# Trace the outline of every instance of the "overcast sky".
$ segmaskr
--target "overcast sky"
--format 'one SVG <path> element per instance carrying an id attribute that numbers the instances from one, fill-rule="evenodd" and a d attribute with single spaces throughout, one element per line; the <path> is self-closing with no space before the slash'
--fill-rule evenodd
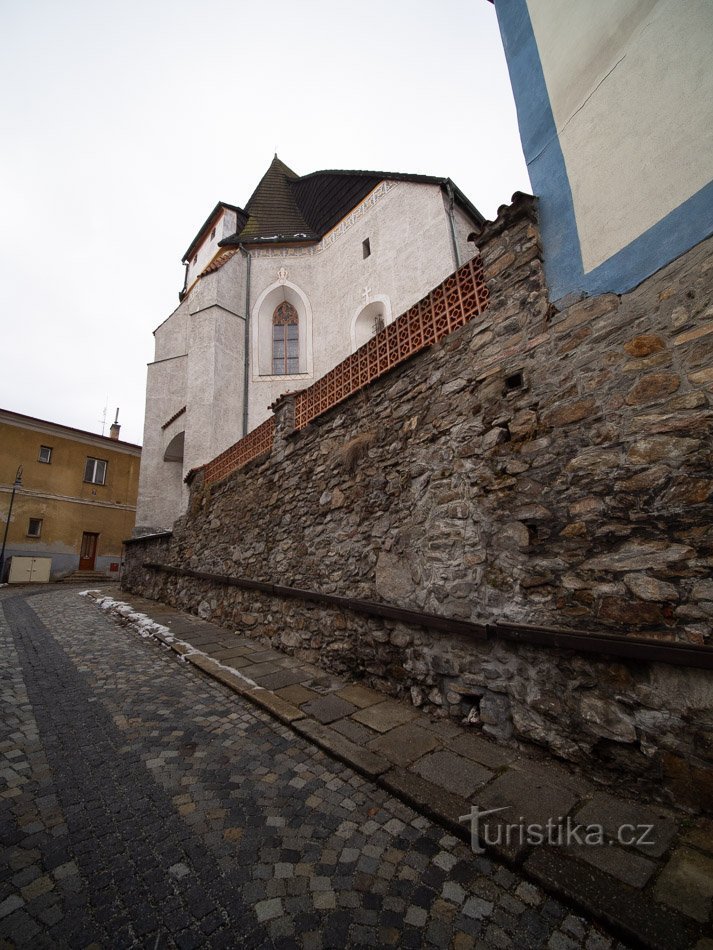
<path id="1" fill-rule="evenodd" d="M 517 129 L 514 106 L 494 8 L 487 0 L 390 0 L 383 2 L 191 0 L 0 0 L 0 168 L 0 272 L 3 300 L 0 346 L 0 407 L 100 433 L 107 404 L 107 429 L 118 405 L 123 439 L 142 441 L 146 363 L 153 359 L 153 329 L 175 308 L 183 277 L 181 256 L 217 200 L 244 206 L 275 153 L 300 175 L 320 169 L 373 169 L 450 176 L 489 219 L 515 190 L 530 190 Z"/>

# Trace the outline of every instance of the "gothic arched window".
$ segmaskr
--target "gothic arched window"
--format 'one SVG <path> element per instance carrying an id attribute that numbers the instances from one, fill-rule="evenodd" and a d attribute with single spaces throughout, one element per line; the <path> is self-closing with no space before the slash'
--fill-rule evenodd
<path id="1" fill-rule="evenodd" d="M 287 301 L 283 301 L 275 309 L 272 320 L 272 369 L 273 375 L 299 374 L 299 319 L 297 311 L 294 306 Z"/>

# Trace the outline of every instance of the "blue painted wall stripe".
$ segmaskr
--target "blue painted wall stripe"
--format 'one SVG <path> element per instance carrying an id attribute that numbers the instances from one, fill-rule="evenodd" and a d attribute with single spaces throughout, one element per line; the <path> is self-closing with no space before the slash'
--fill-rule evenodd
<path id="1" fill-rule="evenodd" d="M 624 293 L 701 241 L 713 234 L 713 182 L 707 185 L 634 240 L 590 272 L 584 272 L 572 194 L 526 0 L 496 0 L 496 9 L 515 98 L 521 139 L 534 193 L 540 200 L 539 212 L 546 273 L 551 299 L 557 300 L 572 292 L 592 294 L 606 292 Z"/>

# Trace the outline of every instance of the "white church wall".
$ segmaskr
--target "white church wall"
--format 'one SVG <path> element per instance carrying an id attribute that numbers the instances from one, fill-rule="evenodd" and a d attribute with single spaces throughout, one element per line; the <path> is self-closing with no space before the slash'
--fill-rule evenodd
<path id="1" fill-rule="evenodd" d="M 388 325 L 394 319 L 389 298 L 385 295 L 370 295 L 370 302 L 362 304 L 354 314 L 350 325 L 351 352 L 354 352 L 363 345 L 382 328 Z"/>
<path id="2" fill-rule="evenodd" d="M 147 394 L 141 465 L 140 469 L 136 524 L 137 528 L 169 528 L 182 512 L 187 497 L 182 484 L 183 473 L 181 463 L 163 461 L 165 452 L 172 439 L 185 425 L 185 413 L 164 429 L 164 424 L 186 404 L 186 374 L 188 358 L 184 355 L 149 364 L 147 375 Z"/>
<path id="3" fill-rule="evenodd" d="M 245 319 L 220 310 L 215 316 L 215 380 L 213 390 L 213 419 L 210 458 L 215 457 L 242 437 L 244 387 Z"/>
<path id="4" fill-rule="evenodd" d="M 270 406 L 282 393 L 306 388 L 352 352 L 373 325 L 373 305 L 377 303 L 387 324 L 429 292 L 455 269 L 451 231 L 440 186 L 393 181 L 382 183 L 316 247 L 251 249 L 248 432 L 270 416 Z M 246 259 L 238 252 L 217 271 L 200 279 L 174 313 L 155 332 L 157 361 L 149 370 L 138 526 L 168 527 L 184 509 L 187 497 L 185 487 L 176 475 L 177 463 L 163 460 L 168 438 L 185 430 L 185 444 L 181 475 L 215 457 L 242 437 L 245 324 Z M 272 312 L 285 298 L 296 307 L 300 320 L 300 374 L 272 375 Z M 456 210 L 457 233 L 463 261 L 475 250 L 466 240 L 474 225 Z M 165 431 L 160 428 L 184 404 L 188 411 Z M 369 239 L 370 255 L 364 256 L 363 241 Z"/>
<path id="5" fill-rule="evenodd" d="M 454 225 L 456 236 L 456 241 L 459 253 L 459 259 L 461 265 L 467 262 L 473 258 L 477 252 L 477 243 L 468 240 L 468 237 L 475 232 L 477 234 L 479 230 L 479 226 L 473 223 L 461 208 L 454 206 Z"/>
<path id="6" fill-rule="evenodd" d="M 195 251 L 188 264 L 186 288 L 190 288 L 196 279 L 213 259 L 220 249 L 218 245 L 220 241 L 234 234 L 237 228 L 237 217 L 236 212 L 229 209 L 224 209 L 207 233 L 203 241 Z"/>
<path id="7" fill-rule="evenodd" d="M 185 355 L 187 351 L 187 323 L 189 315 L 189 305 L 188 300 L 184 299 L 177 309 L 154 330 L 154 361 L 174 358 L 181 355 Z"/>
<path id="8" fill-rule="evenodd" d="M 245 307 L 245 269 L 240 260 L 241 255 L 238 253 L 216 271 L 205 276 L 195 285 L 186 299 L 189 313 L 193 315 L 204 309 L 216 306 L 233 313 L 244 315 Z"/>
<path id="9" fill-rule="evenodd" d="M 202 278 L 188 298 L 190 312 L 186 403 L 187 407 L 186 446 L 184 460 L 184 472 L 209 460 L 239 439 L 242 434 L 242 421 L 245 331 L 244 313 L 245 301 L 245 265 L 238 253 L 217 271 Z"/>
<path id="10" fill-rule="evenodd" d="M 259 324 L 257 304 L 252 307 L 252 377 L 249 401 L 249 429 L 253 428 L 269 416 L 269 407 L 283 392 L 303 389 L 353 352 L 355 316 L 373 300 L 386 300 L 391 319 L 398 316 L 455 270 L 451 237 L 440 186 L 391 181 L 375 203 L 369 197 L 352 213 L 355 223 L 344 232 L 328 234 L 316 248 L 253 251 L 251 298 L 257 301 L 278 283 L 280 269 L 286 270 L 286 279 L 306 297 L 312 309 L 312 373 L 296 376 L 271 376 L 260 372 L 267 367 L 259 354 L 267 352 L 271 329 L 267 323 Z M 371 253 L 364 258 L 363 243 L 368 238 Z"/>

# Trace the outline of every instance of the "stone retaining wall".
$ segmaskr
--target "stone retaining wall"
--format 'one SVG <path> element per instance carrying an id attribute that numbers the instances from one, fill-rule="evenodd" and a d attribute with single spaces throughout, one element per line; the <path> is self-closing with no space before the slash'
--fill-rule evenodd
<path id="1" fill-rule="evenodd" d="M 713 797 L 713 689 L 709 672 L 651 664 L 601 661 L 568 652 L 502 643 L 479 643 L 317 606 L 160 574 L 141 565 L 153 561 L 401 605 L 466 619 L 566 625 L 700 644 L 709 643 L 713 613 L 713 553 L 711 449 L 713 382 L 713 242 L 704 243 L 627 295 L 587 298 L 558 313 L 547 303 L 533 202 L 522 198 L 486 227 L 479 243 L 491 297 L 486 313 L 295 433 L 290 398 L 279 405 L 273 454 L 209 488 L 194 480 L 188 514 L 174 527 L 173 539 L 132 542 L 123 582 L 128 588 L 269 638 L 272 644 L 462 717 L 503 741 L 532 740 L 571 760 L 598 763 L 631 784 L 663 787 L 691 805 Z"/>

